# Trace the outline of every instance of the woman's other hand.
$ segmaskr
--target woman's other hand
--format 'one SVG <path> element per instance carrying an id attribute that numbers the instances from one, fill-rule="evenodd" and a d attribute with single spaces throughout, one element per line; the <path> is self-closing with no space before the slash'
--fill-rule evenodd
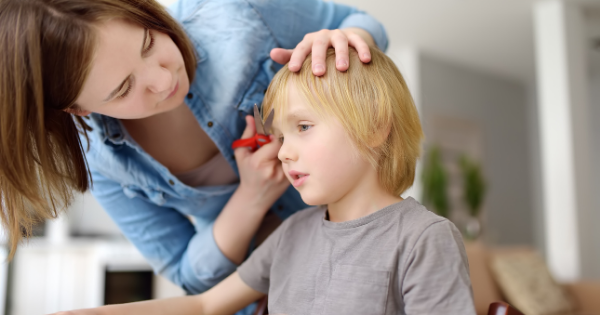
<path id="1" fill-rule="evenodd" d="M 283 171 L 281 163 L 277 157 L 281 144 L 272 137 L 272 141 L 253 152 L 248 148 L 237 148 L 234 152 L 240 175 L 240 188 L 246 196 L 251 196 L 249 202 L 253 201 L 262 206 L 266 210 L 283 194 L 290 184 Z M 255 135 L 256 131 L 254 117 L 249 115 L 246 119 L 247 126 L 242 135 L 242 139 L 250 138 Z"/>
<path id="2" fill-rule="evenodd" d="M 270 55 L 273 60 L 281 64 L 285 64 L 289 61 L 288 67 L 290 71 L 295 72 L 299 71 L 308 54 L 312 53 L 312 66 L 313 74 L 319 76 L 326 74 L 325 61 L 327 50 L 330 46 L 335 49 L 336 57 L 336 68 L 340 71 L 348 70 L 349 58 L 348 46 L 352 46 L 356 49 L 362 62 L 367 63 L 371 60 L 369 45 L 375 46 L 375 42 L 368 32 L 359 28 L 348 28 L 344 29 L 329 30 L 325 29 L 317 32 L 306 34 L 301 42 L 293 50 L 280 48 L 271 49 Z"/>
<path id="3" fill-rule="evenodd" d="M 239 265 L 246 256 L 250 242 L 256 233 L 266 213 L 273 203 L 283 194 L 290 184 L 283 171 L 281 163 L 277 157 L 280 146 L 279 141 L 272 141 L 253 152 L 248 148 L 242 147 L 235 149 L 234 153 L 240 176 L 240 185 L 229 201 L 216 219 L 213 230 L 215 242 L 224 255 L 233 263 Z M 247 126 L 242 135 L 242 140 L 252 137 L 256 132 L 253 116 L 246 116 Z"/>

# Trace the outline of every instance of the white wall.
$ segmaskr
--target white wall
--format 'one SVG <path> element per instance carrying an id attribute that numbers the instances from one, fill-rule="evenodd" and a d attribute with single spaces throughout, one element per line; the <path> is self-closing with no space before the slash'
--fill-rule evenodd
<path id="1" fill-rule="evenodd" d="M 542 186 L 545 225 L 546 257 L 550 270 L 559 281 L 573 281 L 582 277 L 590 279 L 590 270 L 597 267 L 600 263 L 594 263 L 594 255 L 599 250 L 596 244 L 597 224 L 593 201 L 596 190 L 593 185 L 592 140 L 593 136 L 590 126 L 591 113 L 588 90 L 589 86 L 588 39 L 586 35 L 584 11 L 577 2 L 557 0 L 548 0 L 536 3 L 533 10 L 536 45 L 539 134 L 540 139 Z"/>
<path id="2" fill-rule="evenodd" d="M 66 214 L 68 221 L 71 234 L 87 236 L 109 236 L 122 235 L 119 229 L 106 212 L 94 198 L 90 192 L 83 194 L 77 194 Z"/>
<path id="3" fill-rule="evenodd" d="M 600 221 L 600 193 L 598 193 L 600 188 L 600 164 L 597 162 L 600 161 L 600 134 L 600 71 L 592 73 L 590 81 L 590 112 L 591 110 L 590 120 L 591 134 L 596 136 L 592 138 L 592 161 L 597 161 L 592 164 L 593 168 L 591 171 L 593 180 L 592 186 L 595 191 L 592 211 L 589 212 L 593 217 L 589 218 L 596 226 Z M 584 258 L 583 267 L 585 275 L 596 279 L 600 279 L 600 229 L 596 228 L 590 231 L 595 233 L 587 236 L 582 240 L 588 244 L 590 251 Z"/>
<path id="4" fill-rule="evenodd" d="M 505 245 L 512 244 L 534 244 L 533 220 L 530 157 L 530 139 L 528 126 L 529 104 L 525 87 L 518 82 L 454 65 L 432 56 L 424 55 L 421 61 L 421 83 L 423 118 L 426 122 L 425 127 L 426 138 L 432 127 L 427 121 L 437 114 L 462 119 L 467 119 L 477 123 L 483 130 L 483 170 L 487 178 L 488 188 L 484 208 L 485 212 L 484 219 L 485 237 L 489 243 Z"/>

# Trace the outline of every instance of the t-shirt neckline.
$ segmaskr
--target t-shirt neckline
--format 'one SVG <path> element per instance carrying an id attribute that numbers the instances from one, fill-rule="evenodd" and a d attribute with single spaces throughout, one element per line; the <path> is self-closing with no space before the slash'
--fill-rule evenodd
<path id="1" fill-rule="evenodd" d="M 389 214 L 396 211 L 400 210 L 405 207 L 406 207 L 415 202 L 415 201 L 412 197 L 408 197 L 403 200 L 385 207 L 375 212 L 360 218 L 353 220 L 342 222 L 333 222 L 326 220 L 327 206 L 322 206 L 323 210 L 324 210 L 323 215 L 322 222 L 325 227 L 329 229 L 334 229 L 338 230 L 355 228 L 369 223 Z"/>

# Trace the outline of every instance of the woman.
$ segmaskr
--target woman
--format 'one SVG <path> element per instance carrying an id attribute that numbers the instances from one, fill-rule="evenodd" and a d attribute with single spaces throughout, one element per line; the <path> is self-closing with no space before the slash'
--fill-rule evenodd
<path id="1" fill-rule="evenodd" d="M 154 0 L 0 0 L 0 7 L 0 98 L 0 183 L 2 223 L 10 233 L 12 254 L 24 228 L 27 232 L 35 220 L 54 217 L 71 199 L 73 189 L 82 192 L 93 186 L 92 193 L 124 233 L 143 254 L 156 271 L 191 293 L 204 292 L 236 269 L 248 254 L 256 234 L 267 234 L 283 219 L 305 206 L 297 193 L 290 189 L 277 158 L 278 144 L 274 141 L 253 153 L 243 148 L 232 151 L 231 144 L 236 138 L 253 136 L 253 119 L 247 116 L 255 103 L 260 104 L 269 82 L 282 63 L 289 61 L 290 70 L 297 71 L 308 53 L 313 51 L 313 73 L 324 74 L 326 48 L 332 46 L 337 50 L 337 70 L 348 68 L 348 44 L 357 48 L 363 62 L 369 62 L 368 43 L 386 49 L 387 38 L 381 25 L 369 16 L 350 7 L 313 0 L 181 0 L 172 6 L 170 15 Z"/>

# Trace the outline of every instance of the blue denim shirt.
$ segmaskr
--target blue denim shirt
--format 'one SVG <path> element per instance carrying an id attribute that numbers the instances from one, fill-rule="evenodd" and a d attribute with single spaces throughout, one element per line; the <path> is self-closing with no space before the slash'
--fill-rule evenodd
<path id="1" fill-rule="evenodd" d="M 265 91 L 274 75 L 282 67 L 269 59 L 270 50 L 277 47 L 294 48 L 302 39 L 305 34 L 323 29 L 359 27 L 368 31 L 383 50 L 387 47 L 387 37 L 383 26 L 370 16 L 351 7 L 317 0 L 180 0 L 170 8 L 172 14 L 183 26 L 194 45 L 198 55 L 196 77 L 185 100 L 200 125 L 215 143 L 234 170 L 238 172 L 231 147 L 232 142 L 240 137 L 245 127 L 244 116 L 251 113 L 253 104 L 261 104 Z M 210 288 L 235 270 L 237 266 L 224 256 L 216 244 L 212 232 L 214 221 L 238 185 L 190 187 L 182 183 L 166 168 L 145 152 L 129 135 L 118 119 L 93 113 L 88 121 L 93 130 L 90 134 L 90 149 L 86 154 L 93 180 L 92 193 L 117 224 L 125 235 L 143 254 L 157 273 L 164 276 L 190 293 L 200 293 Z M 284 219 L 305 206 L 297 192 L 291 186 L 270 210 Z"/>

